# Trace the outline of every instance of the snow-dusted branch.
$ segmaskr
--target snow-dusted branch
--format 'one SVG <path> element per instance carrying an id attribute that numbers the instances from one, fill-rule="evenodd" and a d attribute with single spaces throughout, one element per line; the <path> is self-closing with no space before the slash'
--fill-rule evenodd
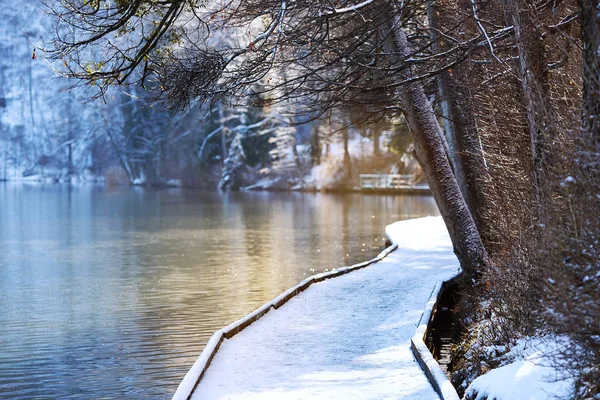
<path id="1" fill-rule="evenodd" d="M 287 6 L 287 2 L 284 0 L 281 4 L 281 9 L 278 17 L 274 19 L 266 30 L 260 34 L 255 37 L 249 44 L 246 48 L 241 49 L 234 53 L 226 60 L 228 64 L 232 61 L 239 56 L 248 52 L 249 51 L 256 50 L 256 46 L 261 42 L 265 43 L 269 38 L 277 27 L 281 25 L 283 21 Z"/>
<path id="2" fill-rule="evenodd" d="M 342 14 L 352 12 L 357 12 L 364 7 L 369 5 L 373 3 L 375 1 L 373 0 L 366 0 L 362 2 L 351 6 L 341 8 L 337 8 L 333 7 L 333 8 L 321 14 L 323 15 L 327 15 Z"/>
<path id="3" fill-rule="evenodd" d="M 211 138 L 223 131 L 223 127 L 219 127 L 213 131 L 208 135 L 205 137 L 198 152 L 198 159 L 202 160 L 204 150 L 207 143 Z"/>
<path id="4" fill-rule="evenodd" d="M 484 36 L 487 42 L 490 49 L 490 51 L 492 55 L 496 60 L 500 61 L 500 60 L 495 54 L 495 52 L 493 44 L 489 37 L 485 28 L 484 28 L 478 15 L 476 6 L 473 0 L 469 0 L 472 9 L 473 17 L 476 22 L 478 28 Z"/>

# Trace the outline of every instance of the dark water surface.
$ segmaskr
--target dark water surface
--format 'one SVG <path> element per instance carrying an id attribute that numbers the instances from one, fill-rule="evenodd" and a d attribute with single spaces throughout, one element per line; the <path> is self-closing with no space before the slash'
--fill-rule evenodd
<path id="1" fill-rule="evenodd" d="M 372 258 L 384 247 L 384 225 L 394 221 L 439 213 L 431 197 L 256 193 L 221 194 L 179 190 L 106 189 L 101 187 L 36 186 L 0 183 L 0 399 L 132 399 L 169 398 L 212 334 L 311 274 Z"/>

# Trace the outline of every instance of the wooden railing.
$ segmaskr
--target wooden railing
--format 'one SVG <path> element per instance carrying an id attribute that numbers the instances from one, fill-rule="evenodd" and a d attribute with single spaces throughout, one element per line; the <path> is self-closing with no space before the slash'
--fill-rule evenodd
<path id="1" fill-rule="evenodd" d="M 385 174 L 360 174 L 360 183 L 361 189 L 400 189 L 414 186 L 414 175 Z"/>

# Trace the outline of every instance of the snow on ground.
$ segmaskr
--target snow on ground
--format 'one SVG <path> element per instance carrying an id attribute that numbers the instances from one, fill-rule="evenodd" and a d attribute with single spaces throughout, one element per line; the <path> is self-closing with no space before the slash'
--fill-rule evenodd
<path id="1" fill-rule="evenodd" d="M 315 284 L 277 310 L 272 310 L 259 320 L 229 340 L 224 341 L 201 382 L 193 393 L 192 399 L 348 399 L 404 399 L 425 400 L 438 398 L 410 351 L 410 339 L 414 332 L 424 307 L 436 282 L 450 278 L 458 272 L 459 264 L 453 253 L 451 243 L 441 217 L 429 217 L 398 222 L 387 227 L 387 233 L 400 247 L 380 262 L 361 270 Z"/>
<path id="2" fill-rule="evenodd" d="M 492 370 L 474 380 L 466 391 L 465 398 L 476 400 L 490 399 L 502 400 L 538 400 L 568 398 L 572 385 L 572 381 L 567 379 L 552 366 L 552 358 L 560 347 L 565 345 L 564 340 L 549 338 L 527 338 L 519 341 L 504 358 L 508 360 L 508 364 Z"/>

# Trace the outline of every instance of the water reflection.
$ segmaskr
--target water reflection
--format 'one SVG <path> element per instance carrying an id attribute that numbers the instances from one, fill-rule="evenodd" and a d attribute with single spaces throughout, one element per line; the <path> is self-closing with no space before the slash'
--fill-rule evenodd
<path id="1" fill-rule="evenodd" d="M 47 398 L 105 399 L 169 397 L 213 332 L 250 311 L 310 274 L 371 258 L 384 247 L 383 227 L 392 221 L 438 213 L 431 197 L 256 193 L 219 194 L 177 190 L 108 190 L 96 187 L 36 186 L 0 184 L 0 381 L 0 397 L 14 399 Z"/>

